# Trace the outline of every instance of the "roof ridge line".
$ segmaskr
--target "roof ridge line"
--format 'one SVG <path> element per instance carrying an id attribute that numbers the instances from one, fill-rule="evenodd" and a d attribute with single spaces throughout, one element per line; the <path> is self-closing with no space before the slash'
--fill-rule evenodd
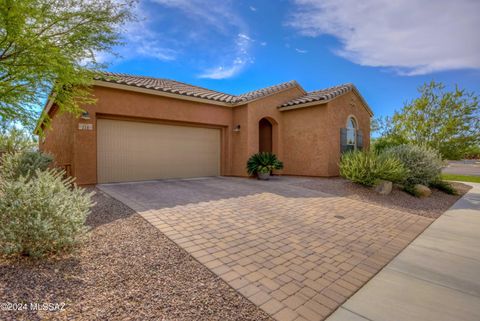
<path id="1" fill-rule="evenodd" d="M 230 96 L 235 97 L 235 95 L 204 87 L 176 80 L 168 78 L 159 78 L 151 76 L 139 75 L 135 75 L 126 73 L 114 72 L 103 72 L 103 71 L 100 73 L 109 74 L 114 74 L 123 76 L 141 78 L 155 80 L 162 80 L 169 81 L 188 86 L 195 87 L 201 89 L 206 90 L 220 94 L 226 95 Z"/>
<path id="2" fill-rule="evenodd" d="M 308 91 L 307 94 L 310 94 L 325 91 L 334 89 L 342 87 L 347 87 L 354 86 L 354 84 L 350 82 L 346 82 L 348 83 L 338 84 L 340 85 L 331 86 L 326 88 L 314 90 Z"/>

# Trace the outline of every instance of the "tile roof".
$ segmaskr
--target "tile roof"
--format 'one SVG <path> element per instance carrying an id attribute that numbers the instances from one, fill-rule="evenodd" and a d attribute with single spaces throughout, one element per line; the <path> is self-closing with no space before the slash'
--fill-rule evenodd
<path id="1" fill-rule="evenodd" d="M 297 87 L 304 93 L 302 96 L 291 100 L 279 106 L 280 110 L 286 110 L 300 107 L 304 104 L 316 102 L 322 103 L 327 102 L 349 91 L 354 90 L 363 101 L 369 113 L 373 114 L 370 108 L 353 84 L 349 83 L 320 90 L 308 92 L 306 92 L 295 80 L 237 95 L 233 95 L 212 90 L 168 79 L 143 76 L 137 76 L 120 73 L 100 72 L 95 78 L 95 80 L 116 84 L 124 85 L 154 90 L 167 93 L 180 95 L 215 101 L 224 104 L 233 105 L 231 106 L 247 103 L 253 100 L 267 96 L 285 89 Z"/>
<path id="2" fill-rule="evenodd" d="M 293 106 L 313 102 L 330 101 L 336 97 L 341 95 L 354 89 L 355 89 L 354 85 L 350 83 L 346 83 L 348 84 L 344 84 L 316 91 L 312 91 L 307 93 L 303 96 L 294 99 L 287 102 L 280 106 L 280 108 Z"/>
<path id="3" fill-rule="evenodd" d="M 239 95 L 233 95 L 212 90 L 168 79 L 147 77 L 145 76 L 136 76 L 118 73 L 102 72 L 94 78 L 96 80 L 125 85 L 138 87 L 155 90 L 163 92 L 206 99 L 234 105 L 234 104 L 243 103 L 266 96 L 279 91 L 297 86 L 301 88 L 296 81 L 291 81 L 257 90 L 252 91 Z"/>
<path id="4" fill-rule="evenodd" d="M 245 102 L 249 101 L 266 96 L 279 91 L 297 86 L 304 92 L 306 93 L 300 85 L 294 80 L 291 81 L 272 86 L 263 88 L 261 89 L 252 91 L 236 96 L 239 102 Z"/>

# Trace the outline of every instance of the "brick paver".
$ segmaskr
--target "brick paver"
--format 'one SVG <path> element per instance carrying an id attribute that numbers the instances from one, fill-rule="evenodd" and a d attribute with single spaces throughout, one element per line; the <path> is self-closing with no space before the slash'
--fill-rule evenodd
<path id="1" fill-rule="evenodd" d="M 323 320 L 356 291 L 431 223 L 431 219 L 367 203 L 322 193 L 294 185 L 300 180 L 307 180 L 311 178 L 293 178 L 281 177 L 267 182 L 237 178 L 211 178 L 191 180 L 171 180 L 98 186 L 103 190 L 131 207 L 171 239 L 228 283 L 239 292 L 279 321 L 306 320 Z"/>

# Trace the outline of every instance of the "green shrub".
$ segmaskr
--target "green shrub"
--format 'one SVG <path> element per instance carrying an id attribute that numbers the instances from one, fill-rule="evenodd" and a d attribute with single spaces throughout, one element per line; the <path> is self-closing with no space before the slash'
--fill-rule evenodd
<path id="1" fill-rule="evenodd" d="M 342 155 L 340 163 L 340 175 L 345 178 L 357 183 L 368 186 L 373 186 L 377 184 L 379 180 L 386 180 L 394 182 L 403 181 L 407 175 L 407 171 L 399 160 L 394 157 L 369 151 L 355 151 L 345 153 Z"/>
<path id="2" fill-rule="evenodd" d="M 4 180 L 0 182 L 0 252 L 6 255 L 22 255 L 34 257 L 40 257 L 70 249 L 81 240 L 86 228 L 84 223 L 90 208 L 93 204 L 91 200 L 92 193 L 87 193 L 82 189 L 72 185 L 73 179 L 62 179 L 63 172 L 50 169 L 45 171 L 37 170 L 30 180 L 25 177 L 21 177 L 17 180 Z"/>
<path id="3" fill-rule="evenodd" d="M 372 139 L 372 150 L 378 153 L 381 153 L 386 150 L 393 147 L 401 145 L 406 144 L 406 139 L 398 135 L 392 134 L 388 134 L 390 135 L 386 135 L 376 138 Z"/>
<path id="4" fill-rule="evenodd" d="M 410 145 L 402 145 L 387 149 L 384 154 L 390 157 L 394 157 L 400 160 L 408 171 L 408 175 L 403 183 L 405 185 L 409 185 L 422 184 L 428 186 L 433 182 L 437 181 L 440 176 L 443 163 L 439 153 L 433 149 L 424 146 Z"/>
<path id="5" fill-rule="evenodd" d="M 430 187 L 432 187 L 451 195 L 456 195 L 458 194 L 456 189 L 454 188 L 452 184 L 443 180 L 439 179 L 435 181 L 430 183 Z"/>
<path id="6" fill-rule="evenodd" d="M 416 197 L 420 197 L 420 195 L 417 190 L 418 189 L 415 189 L 414 185 L 405 185 L 404 187 L 403 185 L 403 190 L 407 193 L 411 195 Z"/>
<path id="7" fill-rule="evenodd" d="M 468 148 L 466 150 L 463 156 L 463 158 L 468 159 L 480 159 L 480 145 L 474 145 L 476 146 L 471 146 Z"/>
<path id="8" fill-rule="evenodd" d="M 29 150 L 32 150 L 36 144 L 34 139 L 27 131 L 23 129 L 19 129 L 9 124 L 2 124 L 0 127 L 0 155 L 6 153 L 12 153 Z"/>
<path id="9" fill-rule="evenodd" d="M 249 175 L 254 175 L 257 173 L 268 173 L 274 170 L 278 170 L 283 169 L 283 163 L 279 160 L 275 154 L 267 152 L 261 152 L 255 154 L 251 156 L 247 162 L 247 171 Z"/>
<path id="10" fill-rule="evenodd" d="M 22 176 L 23 176 L 29 179 L 36 173 L 36 170 L 40 170 L 42 171 L 46 170 L 53 161 L 53 156 L 41 152 L 33 151 L 21 151 L 23 152 L 10 153 L 4 154 L 2 158 L 2 162 L 0 166 L 0 175 L 5 179 L 9 180 L 13 180 L 17 179 Z"/>

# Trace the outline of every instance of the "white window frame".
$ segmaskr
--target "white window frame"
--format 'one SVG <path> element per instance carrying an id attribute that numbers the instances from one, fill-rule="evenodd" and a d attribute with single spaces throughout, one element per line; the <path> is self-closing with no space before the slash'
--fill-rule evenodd
<path id="1" fill-rule="evenodd" d="M 346 145 L 349 146 L 353 146 L 355 150 L 356 148 L 357 150 L 357 138 L 358 122 L 355 116 L 351 115 L 349 115 L 347 119 L 346 125 L 347 133 L 347 138 Z M 350 144 L 348 137 L 349 135 L 349 131 L 350 131 L 353 130 L 353 135 L 354 139 L 353 144 Z M 353 120 L 354 128 L 350 127 L 351 123 L 351 120 Z"/>

